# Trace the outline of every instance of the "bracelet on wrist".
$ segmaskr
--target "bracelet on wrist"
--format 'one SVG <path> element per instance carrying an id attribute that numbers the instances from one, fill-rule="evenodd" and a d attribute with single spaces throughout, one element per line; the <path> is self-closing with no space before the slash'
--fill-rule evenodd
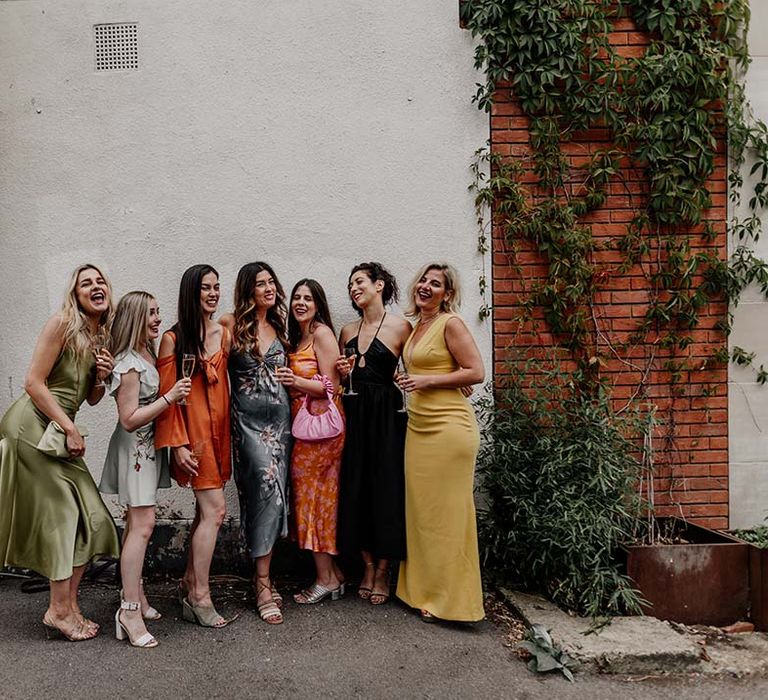
<path id="1" fill-rule="evenodd" d="M 172 404 L 167 397 L 167 395 L 163 394 L 162 397 L 164 399 L 168 406 L 171 406 Z"/>

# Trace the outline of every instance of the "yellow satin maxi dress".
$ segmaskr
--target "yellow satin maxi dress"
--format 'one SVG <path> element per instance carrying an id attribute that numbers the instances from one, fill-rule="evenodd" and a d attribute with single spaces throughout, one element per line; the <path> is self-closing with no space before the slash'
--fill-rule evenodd
<path id="1" fill-rule="evenodd" d="M 484 616 L 473 489 L 475 463 L 479 445 L 479 431 L 472 406 L 459 389 L 425 389 L 408 394 L 408 424 L 405 447 L 405 505 L 407 560 L 401 563 L 396 594 L 408 606 L 426 610 L 439 619 L 470 622 L 481 620 Z M 459 368 L 448 349 L 444 337 L 445 325 L 455 314 L 446 314 L 437 318 L 416 345 L 412 346 L 413 333 L 406 343 L 403 354 L 408 372 L 414 374 L 447 374 Z"/>

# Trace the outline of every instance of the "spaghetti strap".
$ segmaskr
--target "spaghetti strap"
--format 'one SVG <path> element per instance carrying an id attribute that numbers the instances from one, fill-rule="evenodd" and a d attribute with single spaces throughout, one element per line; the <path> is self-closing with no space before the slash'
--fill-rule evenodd
<path id="1" fill-rule="evenodd" d="M 400 560 L 405 557 L 404 478 L 403 466 L 406 414 L 398 412 L 402 404 L 402 397 L 393 380 L 398 358 L 377 336 L 384 320 L 384 316 L 368 348 L 354 368 L 354 384 L 357 397 L 344 397 L 347 428 L 340 482 L 338 541 L 339 549 L 346 552 L 369 551 L 375 558 Z M 352 338 L 347 346 L 357 350 L 357 338 Z"/>
<path id="2" fill-rule="evenodd" d="M 358 327 L 358 334 L 352 339 L 347 342 L 351 342 L 351 340 L 355 340 L 355 347 L 357 356 L 365 356 L 368 352 L 375 341 L 386 317 L 387 313 L 385 311 L 377 328 L 373 337 L 369 343 L 368 347 L 364 353 L 360 353 L 359 342 L 359 336 L 362 326 L 363 320 L 362 318 Z"/>

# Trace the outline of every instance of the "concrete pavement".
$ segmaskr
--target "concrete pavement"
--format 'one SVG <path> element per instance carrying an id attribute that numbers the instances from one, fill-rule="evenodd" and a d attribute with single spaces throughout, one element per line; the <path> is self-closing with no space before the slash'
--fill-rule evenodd
<path id="1" fill-rule="evenodd" d="M 5 698 L 173 698 L 389 698 L 573 698 L 638 700 L 647 698 L 704 699 L 728 695 L 731 699 L 768 697 L 768 679 L 711 679 L 693 675 L 676 678 L 610 677 L 579 674 L 574 685 L 557 676 L 536 676 L 502 644 L 502 632 L 487 620 L 474 626 L 423 624 L 413 612 L 394 602 L 379 608 L 360 602 L 351 590 L 343 600 L 299 607 L 288 596 L 283 626 L 267 626 L 256 617 L 247 584 L 233 580 L 220 582 L 215 597 L 225 613 L 240 613 L 240 619 L 222 630 L 209 630 L 181 621 L 171 583 L 149 582 L 149 598 L 166 616 L 149 627 L 162 643 L 156 650 L 135 649 L 115 640 L 112 620 L 118 599 L 114 588 L 91 584 L 83 588 L 83 609 L 102 625 L 102 633 L 93 641 L 78 643 L 46 639 L 40 620 L 46 605 L 47 593 L 22 594 L 18 580 L 0 578 L 0 697 Z"/>

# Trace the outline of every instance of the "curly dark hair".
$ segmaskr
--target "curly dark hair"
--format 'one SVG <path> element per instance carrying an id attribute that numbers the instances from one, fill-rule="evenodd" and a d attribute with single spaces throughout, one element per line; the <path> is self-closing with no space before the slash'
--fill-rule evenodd
<path id="1" fill-rule="evenodd" d="M 382 300 L 385 306 L 391 303 L 397 303 L 399 299 L 399 288 L 395 277 L 381 263 L 375 262 L 365 262 L 355 265 L 349 275 L 348 280 L 350 280 L 356 272 L 364 272 L 373 283 L 380 280 L 384 282 L 384 287 L 382 293 Z M 362 310 L 352 301 L 352 305 L 356 312 L 362 316 Z M 348 281 L 348 290 L 350 285 Z"/>

